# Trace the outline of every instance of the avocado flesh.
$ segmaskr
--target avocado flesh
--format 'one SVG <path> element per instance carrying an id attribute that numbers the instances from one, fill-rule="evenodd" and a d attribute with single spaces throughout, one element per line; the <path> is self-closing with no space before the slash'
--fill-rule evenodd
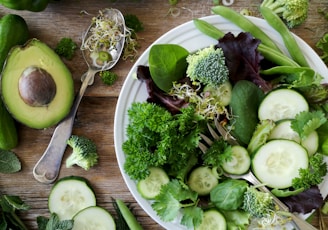
<path id="1" fill-rule="evenodd" d="M 25 125 L 32 128 L 41 129 L 47 128 L 56 124 L 64 118 L 69 112 L 73 103 L 74 97 L 74 84 L 72 76 L 69 70 L 56 53 L 44 43 L 36 39 L 32 39 L 24 46 L 18 46 L 12 49 L 7 58 L 1 77 L 1 92 L 3 100 L 8 110 L 16 120 Z M 54 96 L 48 104 L 41 106 L 30 105 L 23 100 L 20 94 L 19 87 L 19 81 L 24 71 L 32 66 L 39 68 L 44 70 L 52 76 L 52 78 L 56 85 L 56 92 Z"/>

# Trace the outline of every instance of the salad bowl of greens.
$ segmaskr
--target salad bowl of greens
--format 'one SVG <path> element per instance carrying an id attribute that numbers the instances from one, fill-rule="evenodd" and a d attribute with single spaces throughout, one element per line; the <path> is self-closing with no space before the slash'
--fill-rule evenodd
<path id="1" fill-rule="evenodd" d="M 185 71 L 187 64 L 180 60 L 203 49 L 217 45 L 219 39 L 214 39 L 213 30 L 207 30 L 207 36 L 196 27 L 194 21 L 190 21 L 175 28 L 163 35 L 150 46 L 140 57 L 130 71 L 124 84 L 117 103 L 114 125 L 114 137 L 116 154 L 119 166 L 125 182 L 133 196 L 146 213 L 162 226 L 167 229 L 193 229 L 201 224 L 204 212 L 218 208 L 214 204 L 219 201 L 211 198 L 215 193 L 226 194 L 228 190 L 243 195 L 249 186 L 244 180 L 238 180 L 241 186 L 234 184 L 238 189 L 234 190 L 228 187 L 216 188 L 215 192 L 202 194 L 198 189 L 190 189 L 189 179 L 192 169 L 204 164 L 205 160 L 199 151 L 195 157 L 179 156 L 180 152 L 191 154 L 191 146 L 197 146 L 202 140 L 199 134 L 208 132 L 204 120 L 204 114 L 195 116 L 187 109 L 178 119 L 189 120 L 190 129 L 180 124 L 172 129 L 179 127 L 179 135 L 175 132 L 168 133 L 164 137 L 159 134 L 157 139 L 148 135 L 155 134 L 144 128 L 145 124 L 149 122 L 148 127 L 167 127 L 173 113 L 175 117 L 178 113 L 175 109 L 187 108 L 190 103 L 184 104 L 185 100 L 172 103 L 166 96 L 158 96 L 158 92 L 151 94 L 153 89 L 149 82 L 141 77 L 156 72 L 154 65 L 152 70 L 147 68 L 155 62 L 168 67 L 164 70 L 160 68 L 160 72 L 170 72 L 169 66 L 175 66 L 174 71 Z M 328 71 L 326 66 L 312 48 L 297 36 L 293 35 L 311 69 L 313 69 L 317 75 L 322 76 L 321 83 L 327 82 Z M 200 19 L 212 26 L 236 38 L 243 30 L 232 22 L 218 15 L 213 15 Z M 289 57 L 288 51 L 280 34 L 263 19 L 252 17 L 246 17 L 268 35 L 285 55 Z M 220 210 L 224 214 L 226 222 L 233 226 L 253 229 L 248 221 L 252 219 L 247 212 L 235 214 L 226 209 L 229 204 Z M 164 180 L 163 185 L 169 184 L 161 195 L 157 194 L 155 199 L 153 194 L 145 194 L 141 182 L 152 173 L 151 168 L 155 168 L 155 176 L 152 182 L 155 187 Z M 319 200 L 312 199 L 311 202 L 321 205 L 328 192 L 328 178 L 323 174 L 318 180 L 315 193 Z M 147 155 L 139 144 L 153 138 L 157 144 L 156 151 L 161 151 L 162 155 Z M 215 173 L 218 179 L 218 184 L 225 184 L 224 176 L 213 165 L 213 161 L 208 157 L 211 162 L 207 168 L 215 169 Z M 168 85 L 164 83 L 159 83 L 162 87 L 161 91 L 172 92 L 169 87 L 177 87 L 182 85 L 171 83 L 179 80 L 171 79 Z M 271 86 L 255 80 L 259 89 L 267 94 L 274 90 L 266 88 Z M 313 211 L 313 207 L 299 207 L 305 213 L 299 215 L 303 218 L 307 218 Z M 283 193 L 280 199 L 285 199 L 286 194 L 297 189 L 290 190 L 282 185 L 276 194 Z M 155 98 L 161 98 L 160 105 L 165 108 L 164 110 L 152 107 Z M 268 134 L 256 126 L 253 131 L 257 130 L 261 138 L 267 138 Z M 233 120 L 226 115 L 228 106 L 223 106 L 223 113 L 226 118 L 220 121 Z M 325 123 L 325 117 L 319 122 L 319 116 L 309 120 L 314 123 Z M 293 225 L 282 220 L 279 224 L 286 224 L 286 229 L 293 229 Z M 321 174 L 326 160 L 324 156 L 322 161 L 316 163 L 321 165 Z M 248 113 L 248 104 L 239 105 L 244 108 L 244 113 Z M 168 57 L 161 60 L 153 60 L 162 55 Z M 246 114 L 243 119 L 246 124 L 250 116 Z M 135 141 L 127 144 L 133 133 Z M 149 147 L 149 151 L 155 151 L 153 142 Z M 230 205 L 236 205 L 237 200 L 231 200 Z M 129 151 L 139 153 L 131 157 Z M 311 195 L 307 194 L 303 199 L 308 199 Z M 169 148 L 175 148 L 177 155 L 173 154 L 174 150 Z M 181 91 L 181 87 L 177 92 L 175 98 Z M 273 111 L 284 109 L 276 107 Z M 233 118 L 237 120 L 243 114 Z M 253 39 L 246 35 L 246 40 Z M 254 135 L 249 135 L 248 142 Z M 305 164 L 310 164 L 308 157 Z M 259 58 L 252 54 L 253 59 Z M 257 175 L 265 174 L 260 171 Z M 230 63 L 236 59 L 229 59 Z M 272 62 L 265 63 L 270 66 Z M 249 96 L 252 101 L 254 96 Z M 244 95 L 238 98 L 242 100 Z M 215 114 L 215 118 L 221 115 Z M 216 119 L 212 116 L 210 120 Z M 138 135 L 138 130 L 142 130 Z M 176 140 L 171 140 L 172 136 Z M 296 200 L 296 204 L 301 203 Z M 164 139 L 171 143 L 163 141 Z M 258 139 L 254 141 L 258 143 Z"/>

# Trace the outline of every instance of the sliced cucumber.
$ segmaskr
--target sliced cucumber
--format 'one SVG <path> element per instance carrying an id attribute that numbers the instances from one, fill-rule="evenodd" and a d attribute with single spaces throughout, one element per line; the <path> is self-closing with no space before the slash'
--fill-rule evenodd
<path id="1" fill-rule="evenodd" d="M 226 230 L 227 228 L 227 224 L 225 219 L 223 215 L 218 211 L 214 209 L 210 209 L 212 210 L 205 211 L 203 214 L 203 219 L 201 223 L 198 227 L 195 228 L 195 230 Z"/>
<path id="2" fill-rule="evenodd" d="M 291 126 L 291 121 L 293 120 L 288 119 L 286 120 L 284 120 L 278 123 L 271 132 L 269 139 L 271 140 L 274 139 L 283 139 L 292 140 L 298 143 L 300 143 L 301 140 L 299 134 L 292 129 Z"/>
<path id="3" fill-rule="evenodd" d="M 289 120 L 284 120 L 278 123 L 277 125 L 272 131 L 270 135 L 269 139 L 283 139 L 292 140 L 296 142 L 301 144 L 307 151 L 309 156 L 310 156 L 317 152 L 317 151 L 319 147 L 319 137 L 317 132 L 315 131 L 311 132 L 304 140 L 301 139 L 298 133 L 291 128 L 291 120 L 287 119 Z"/>
<path id="4" fill-rule="evenodd" d="M 222 166 L 223 170 L 228 173 L 235 174 L 241 174 L 246 173 L 249 169 L 251 164 L 251 160 L 248 152 L 245 147 L 239 146 L 232 146 L 232 159 L 223 163 Z"/>
<path id="5" fill-rule="evenodd" d="M 232 86 L 230 82 L 228 81 L 225 82 L 218 86 L 214 86 L 209 84 L 205 86 L 203 92 L 207 93 L 205 94 L 211 94 L 209 95 L 216 100 L 221 106 L 225 106 L 229 105 L 231 100 L 232 94 Z"/>
<path id="6" fill-rule="evenodd" d="M 301 94 L 294 90 L 290 89 L 278 89 L 272 91 L 264 98 L 259 107 L 258 114 L 259 119 L 262 120 L 270 119 L 271 120 L 276 121 L 284 119 L 293 119 L 299 113 L 303 111 L 309 111 L 309 106 L 305 98 Z"/>
<path id="7" fill-rule="evenodd" d="M 92 206 L 84 209 L 80 211 L 73 217 L 74 222 L 73 229 L 71 230 L 87 230 L 91 229 L 104 230 L 115 230 L 116 228 L 115 222 L 113 218 L 109 212 L 103 208 L 101 207 L 96 206 Z"/>
<path id="8" fill-rule="evenodd" d="M 299 144 L 293 141 L 289 140 L 273 140 L 268 142 L 259 148 L 255 154 L 252 160 L 252 168 L 255 175 L 260 181 L 269 187 L 274 188 L 286 188 L 291 186 L 293 178 L 298 177 L 300 168 L 308 168 L 308 155 L 306 149 Z"/>
<path id="9" fill-rule="evenodd" d="M 301 145 L 305 148 L 307 149 L 309 157 L 316 153 L 319 147 L 319 136 L 317 132 L 316 131 L 312 131 L 304 140 L 301 140 Z"/>
<path id="10" fill-rule="evenodd" d="M 160 192 L 161 187 L 169 182 L 169 178 L 165 171 L 162 169 L 158 167 L 153 167 L 149 168 L 150 173 L 147 178 L 146 178 L 137 182 L 137 189 L 140 194 L 146 199 L 154 199 Z"/>
<path id="11" fill-rule="evenodd" d="M 96 205 L 96 198 L 94 193 L 88 182 L 85 178 L 76 176 L 70 176 L 62 178 L 55 183 L 50 192 L 48 202 L 49 212 L 57 214 L 60 220 L 72 219 L 74 215 L 83 209 L 87 207 Z"/>
<path id="12" fill-rule="evenodd" d="M 218 180 L 217 176 L 213 171 L 212 169 L 206 166 L 200 166 L 191 172 L 187 182 L 191 190 L 195 191 L 196 192 L 201 196 L 206 195 L 208 195 L 213 188 L 218 184 Z"/>

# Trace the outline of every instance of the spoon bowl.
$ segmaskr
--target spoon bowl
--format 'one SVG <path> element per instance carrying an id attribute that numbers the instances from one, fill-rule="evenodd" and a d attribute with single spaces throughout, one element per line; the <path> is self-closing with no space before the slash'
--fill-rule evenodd
<path id="1" fill-rule="evenodd" d="M 55 130 L 47 148 L 40 159 L 36 164 L 33 170 L 33 174 L 35 179 L 42 183 L 49 184 L 55 181 L 58 176 L 63 156 L 67 145 L 67 141 L 71 135 L 75 116 L 81 100 L 88 85 L 92 85 L 94 81 L 94 77 L 97 72 L 111 69 L 119 60 L 123 50 L 125 41 L 126 28 L 124 18 L 121 12 L 116 9 L 111 8 L 109 9 L 105 9 L 99 13 L 87 30 L 82 38 L 82 43 L 81 48 L 83 56 L 88 66 L 88 71 L 81 76 L 82 84 L 70 112 L 65 119 L 58 124 Z"/>

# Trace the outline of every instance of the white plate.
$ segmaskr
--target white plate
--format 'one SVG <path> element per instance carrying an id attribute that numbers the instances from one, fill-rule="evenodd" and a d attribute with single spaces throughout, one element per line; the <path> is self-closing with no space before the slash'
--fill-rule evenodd
<path id="1" fill-rule="evenodd" d="M 120 169 L 126 184 L 135 199 L 148 215 L 164 228 L 172 230 L 177 229 L 187 229 L 179 224 L 179 218 L 174 222 L 163 222 L 151 207 L 151 202 L 141 197 L 137 190 L 135 181 L 131 180 L 124 170 L 125 155 L 121 148 L 123 143 L 126 139 L 125 131 L 128 124 L 128 119 L 127 112 L 132 102 L 139 101 L 145 101 L 148 95 L 146 89 L 145 84 L 135 79 L 135 73 L 138 65 L 148 65 L 148 57 L 151 45 L 140 57 L 136 62 L 130 71 L 120 93 L 116 109 L 114 124 L 114 138 L 116 154 Z M 196 29 L 192 21 L 190 21 L 179 26 L 166 33 L 152 44 L 179 44 L 191 52 L 199 50 L 212 44 L 216 44 L 216 40 L 205 35 Z M 295 36 L 305 55 L 311 67 L 313 68 L 326 78 L 328 78 L 328 70 L 326 66 L 312 48 L 301 39 L 299 37 Z M 238 27 L 232 24 L 228 20 L 216 15 L 201 18 L 225 32 L 230 32 L 237 34 L 242 31 Z M 257 18 L 249 17 L 252 21 L 268 34 L 277 44 L 283 51 L 287 53 L 282 40 L 277 32 L 272 29 L 264 20 Z M 321 194 L 325 197 L 328 192 L 328 176 L 322 185 L 320 185 Z"/>

